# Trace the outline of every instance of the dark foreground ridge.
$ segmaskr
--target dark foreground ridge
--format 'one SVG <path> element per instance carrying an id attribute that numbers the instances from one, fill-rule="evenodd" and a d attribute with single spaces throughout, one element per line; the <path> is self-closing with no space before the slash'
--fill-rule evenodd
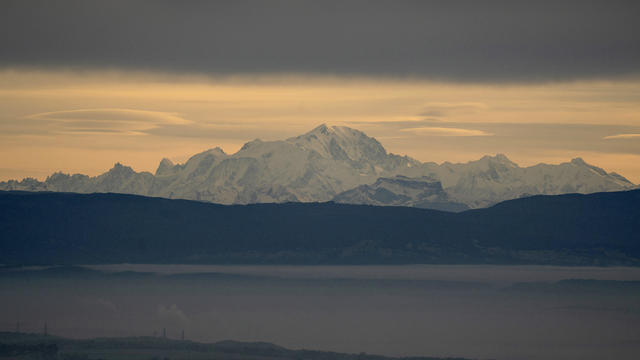
<path id="1" fill-rule="evenodd" d="M 234 205 L 229 206 L 183 200 L 172 200 L 120 194 L 95 194 L 0 192 L 0 262 L 7 265 L 28 264 L 153 263 L 389 264 L 413 263 L 458 264 L 640 265 L 640 190 L 582 195 L 536 196 L 503 202 L 490 208 L 456 213 L 413 208 L 364 206 L 329 203 L 301 203 Z"/>
<path id="2" fill-rule="evenodd" d="M 364 354 L 350 354 L 320 351 L 304 350 L 290 350 L 270 343 L 256 342 L 223 341 L 214 343 L 202 343 L 185 340 L 175 340 L 159 337 L 131 337 L 117 338 L 71 339 L 44 335 L 9 332 L 0 332 L 0 358 L 23 359 L 75 360 L 104 359 L 207 359 L 211 360 L 226 359 L 263 360 L 292 360 L 296 359 L 323 360 L 445 360 L 445 358 L 424 357 L 396 358 Z M 448 360 L 466 360 L 462 358 L 446 358 Z"/>

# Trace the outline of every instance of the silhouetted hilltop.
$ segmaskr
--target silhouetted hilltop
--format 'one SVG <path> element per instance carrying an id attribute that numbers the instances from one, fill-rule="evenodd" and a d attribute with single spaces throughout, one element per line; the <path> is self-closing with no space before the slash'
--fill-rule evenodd
<path id="1" fill-rule="evenodd" d="M 149 358 L 180 359 L 200 358 L 217 359 L 274 360 L 295 360 L 299 359 L 320 360 L 465 360 L 461 358 L 407 357 L 406 358 L 388 357 L 363 353 L 355 354 L 307 350 L 291 350 L 267 342 L 243 342 L 226 340 L 213 343 L 203 343 L 186 340 L 178 340 L 159 337 L 132 337 L 112 338 L 72 339 L 25 333 L 5 332 L 0 332 L 0 358 L 19 359 L 29 359 L 40 358 L 56 360 L 115 358 L 121 359 L 134 358 Z"/>
<path id="2" fill-rule="evenodd" d="M 503 202 L 490 208 L 454 213 L 404 207 L 384 207 L 323 203 L 305 203 L 225 205 L 118 194 L 92 194 L 0 192 L 0 264 L 158 263 L 288 263 L 292 264 L 493 263 L 590 265 L 640 265 L 640 190 L 583 195 L 536 196 Z"/>

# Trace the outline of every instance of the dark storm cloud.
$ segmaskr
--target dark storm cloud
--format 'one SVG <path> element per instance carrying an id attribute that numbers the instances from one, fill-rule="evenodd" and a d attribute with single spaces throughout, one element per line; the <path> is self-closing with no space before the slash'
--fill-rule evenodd
<path id="1" fill-rule="evenodd" d="M 0 5 L 0 66 L 55 66 L 86 68 L 117 68 L 217 74 L 283 72 L 424 77 L 432 79 L 460 81 L 541 81 L 628 75 L 640 71 L 640 1 L 565 1 L 561 2 L 503 1 L 239 1 L 194 2 L 170 1 L 19 1 L 3 1 Z"/>

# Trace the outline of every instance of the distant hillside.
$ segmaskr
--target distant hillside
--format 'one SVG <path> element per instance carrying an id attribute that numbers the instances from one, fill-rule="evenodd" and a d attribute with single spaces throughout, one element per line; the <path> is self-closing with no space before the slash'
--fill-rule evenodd
<path id="1" fill-rule="evenodd" d="M 490 263 L 592 265 L 640 265 L 640 190 L 580 195 L 537 196 L 503 202 L 490 208 L 452 213 L 417 208 L 364 206 L 329 203 L 301 203 L 234 205 L 230 206 L 183 200 L 172 200 L 120 194 L 91 194 L 0 192 L 0 264 L 173 263 L 284 263 L 299 264 Z"/>
<path id="2" fill-rule="evenodd" d="M 262 342 L 221 341 L 214 343 L 202 343 L 185 340 L 175 340 L 159 337 L 133 337 L 113 338 L 73 339 L 35 334 L 8 332 L 0 332 L 0 359 L 47 359 L 54 360 L 99 359 L 103 358 L 116 359 L 152 359 L 156 358 L 173 359 L 209 359 L 213 360 L 232 359 L 257 360 L 296 360 L 300 359 L 317 360 L 465 360 L 461 358 L 412 357 L 400 358 L 365 354 L 352 354 L 322 351 L 304 350 L 290 350 L 270 343 Z"/>

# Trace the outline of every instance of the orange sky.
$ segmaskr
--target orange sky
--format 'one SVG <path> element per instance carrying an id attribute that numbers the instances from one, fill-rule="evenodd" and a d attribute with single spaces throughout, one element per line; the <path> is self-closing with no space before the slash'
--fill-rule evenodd
<path id="1" fill-rule="evenodd" d="M 590 163 L 621 174 L 640 184 L 640 79 L 608 80 L 519 85 L 486 85 L 408 81 L 386 78 L 340 77 L 298 75 L 213 77 L 168 75 L 160 73 L 86 71 L 44 71 L 0 70 L 0 180 L 34 177 L 41 179 L 56 171 L 96 175 L 107 170 L 119 161 L 139 171 L 154 171 L 161 159 L 167 157 L 179 162 L 200 151 L 217 146 L 232 154 L 251 139 L 276 140 L 303 133 L 322 123 L 355 127 L 376 138 L 391 152 L 408 155 L 422 161 L 459 162 L 474 160 L 486 154 L 503 153 L 522 166 L 541 162 L 558 163 L 580 156 Z"/>

